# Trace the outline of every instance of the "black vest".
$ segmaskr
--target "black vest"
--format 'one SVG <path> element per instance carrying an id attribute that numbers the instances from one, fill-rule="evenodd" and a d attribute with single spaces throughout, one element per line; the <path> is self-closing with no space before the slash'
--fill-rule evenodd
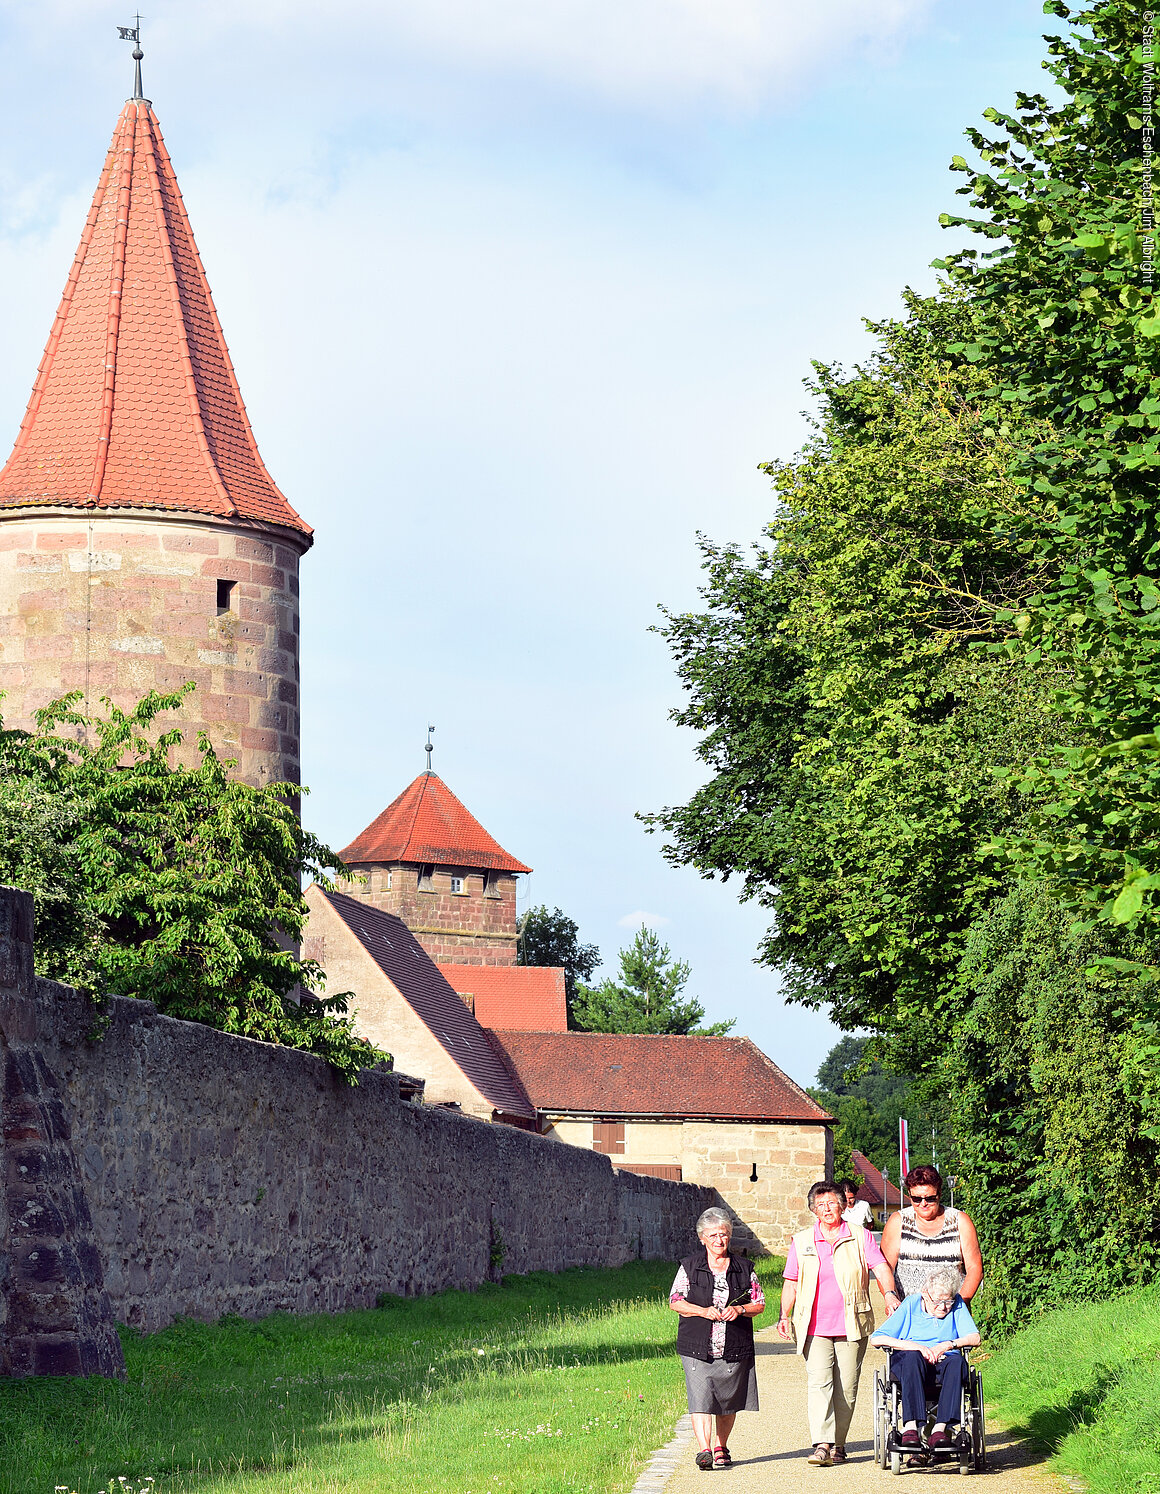
<path id="1" fill-rule="evenodd" d="M 706 1248 L 702 1247 L 682 1262 L 688 1282 L 686 1300 L 695 1306 L 708 1307 L 713 1304 L 714 1276 L 708 1265 Z M 677 1353 L 708 1362 L 712 1359 L 710 1341 L 713 1324 L 708 1318 L 682 1316 L 678 1322 Z M 752 1319 L 747 1314 L 725 1324 L 724 1361 L 730 1363 L 753 1362 L 755 1357 Z M 747 1257 L 729 1255 L 727 1269 L 728 1301 L 739 1306 L 750 1300 L 752 1264 Z"/>

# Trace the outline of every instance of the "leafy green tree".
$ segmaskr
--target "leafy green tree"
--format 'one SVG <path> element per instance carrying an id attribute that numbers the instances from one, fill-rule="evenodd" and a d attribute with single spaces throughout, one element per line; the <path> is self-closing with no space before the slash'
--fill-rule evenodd
<path id="1" fill-rule="evenodd" d="M 620 981 L 607 978 L 592 988 L 577 983 L 573 1015 L 577 1030 L 629 1033 L 724 1035 L 734 1024 L 732 1020 L 699 1027 L 705 1008 L 694 998 L 680 999 L 692 970 L 687 962 L 676 960 L 654 931 L 642 926 L 630 946 L 619 953 Z"/>
<path id="2" fill-rule="evenodd" d="M 1155 1185 L 1158 1158 L 1155 1131 L 1145 1123 L 1156 1116 L 1156 1076 L 1140 1032 L 1149 1025 L 1150 988 L 1100 963 L 1103 957 L 1147 955 L 1110 926 L 1077 927 L 1044 885 L 1024 884 L 1013 889 L 971 932 L 961 974 L 971 1000 L 943 1058 L 939 1099 L 959 1141 L 966 1204 L 979 1231 L 986 1267 L 983 1303 L 993 1329 L 1015 1329 L 1037 1310 L 1070 1299 L 1102 1298 L 1153 1278 L 1160 1263 L 1160 1198 Z"/>
<path id="3" fill-rule="evenodd" d="M 37 915 L 37 955 L 40 973 L 96 992 L 146 998 L 169 1015 L 321 1054 L 351 1083 L 361 1069 L 388 1057 L 354 1034 L 344 996 L 320 997 L 322 970 L 287 947 L 300 939 L 308 911 L 301 890 L 303 875 L 327 883 L 327 872 L 343 870 L 335 855 L 299 824 L 296 784 L 254 788 L 232 779 L 203 734 L 196 767 L 173 766 L 170 754 L 181 732 L 156 730 L 157 716 L 179 707 L 188 689 L 169 696 L 152 692 L 127 713 L 109 705 L 105 717 L 86 716 L 73 709 L 79 696 L 67 696 L 39 713 L 36 733 L 0 728 L 0 877 L 32 891 Z"/>
<path id="4" fill-rule="evenodd" d="M 544 904 L 526 910 L 518 922 L 517 965 L 563 968 L 565 973 L 565 988 L 570 1027 L 572 1024 L 572 1010 L 578 981 L 588 980 L 601 962 L 598 946 L 580 943 L 578 925 L 558 908 L 549 911 Z"/>
<path id="5" fill-rule="evenodd" d="M 935 1161 L 945 1171 L 958 1155 L 948 1126 L 934 1123 L 910 1076 L 889 1072 L 874 1055 L 875 1041 L 867 1036 L 842 1037 L 819 1067 L 816 1087 L 808 1092 L 836 1117 L 835 1153 L 857 1149 L 879 1168 L 886 1167 L 897 1180 L 899 1119 L 905 1117 L 909 1124 L 911 1165 Z"/>
<path id="6" fill-rule="evenodd" d="M 1057 709 L 1071 739 L 1009 771 L 1037 802 L 1037 814 L 1012 844 L 1023 875 L 1045 877 L 1067 903 L 1092 919 L 1160 926 L 1160 738 L 1156 733 L 1160 677 L 1160 504 L 1160 304 L 1143 256 L 1155 237 L 1139 228 L 1144 166 L 1140 130 L 1145 83 L 1140 9 L 1126 0 L 1104 0 L 1072 10 L 1060 0 L 1048 0 L 1045 11 L 1068 22 L 1070 34 L 1050 37 L 1047 69 L 1062 99 L 1020 93 L 1013 113 L 986 110 L 992 130 L 967 132 L 981 166 L 955 157 L 976 217 L 943 215 L 946 224 L 966 226 L 994 246 L 988 254 L 968 249 L 944 261 L 950 275 L 973 306 L 973 329 L 953 349 L 981 371 L 999 399 L 1045 429 L 1042 439 L 1013 446 L 1005 458 L 1008 478 L 1039 502 L 1014 525 L 1013 538 L 1046 579 L 1032 595 L 995 616 L 1013 632 L 1005 651 L 1027 668 L 1051 667 L 1058 683 Z"/>
<path id="7" fill-rule="evenodd" d="M 753 554 L 705 542 L 705 611 L 668 615 L 664 629 L 689 698 L 672 718 L 698 732 L 697 752 L 712 776 L 688 802 L 645 818 L 666 836 L 667 857 L 711 875 L 740 876 L 742 897 L 758 899 L 774 917 L 760 957 L 784 973 L 793 999 L 828 1008 L 841 1027 L 870 1029 L 898 1047 L 897 1068 L 919 1074 L 934 1059 L 959 1010 L 954 974 L 971 921 L 1002 892 L 1013 874 L 993 838 L 1023 826 L 1028 800 L 990 770 L 997 764 L 1018 765 L 1057 738 L 1050 706 L 1053 679 L 971 645 L 1006 636 L 995 614 L 1037 590 L 1044 577 L 1007 534 L 1034 502 L 1003 476 L 1007 447 L 1035 433 L 988 392 L 987 380 L 964 357 L 945 350 L 971 326 L 971 309 L 962 297 L 908 298 L 906 320 L 876 324 L 881 349 L 853 374 L 820 367 L 812 387 L 819 400 L 816 435 L 794 462 L 770 465 L 780 510 Z"/>
<path id="8" fill-rule="evenodd" d="M 761 956 L 786 973 L 792 998 L 829 1009 L 845 1029 L 870 1029 L 889 1070 L 916 1075 L 915 1099 L 955 1133 L 969 1204 L 984 1237 L 992 1324 L 1005 1327 L 1048 1300 L 1115 1290 L 1155 1268 L 1160 1228 L 1151 1200 L 1160 1126 L 1160 733 L 1160 502 L 1160 316 L 1136 223 L 1142 182 L 1140 11 L 1120 0 L 1099 0 L 1075 13 L 1049 0 L 1072 34 L 1049 39 L 1049 69 L 1063 102 L 1019 94 L 1015 114 L 987 111 L 994 133 L 968 132 L 982 167 L 955 158 L 978 216 L 962 220 L 989 244 L 946 259 L 949 281 L 934 298 L 908 297 L 905 320 L 878 324 L 879 353 L 853 374 L 819 367 L 817 435 L 793 461 L 770 467 L 780 508 L 753 556 L 705 542 L 705 609 L 668 616 L 664 630 L 689 697 L 674 719 L 696 730 L 710 780 L 689 802 L 649 817 L 673 861 L 741 882 L 774 916 Z M 870 1123 L 859 1105 L 849 1110 L 851 1129 Z"/>

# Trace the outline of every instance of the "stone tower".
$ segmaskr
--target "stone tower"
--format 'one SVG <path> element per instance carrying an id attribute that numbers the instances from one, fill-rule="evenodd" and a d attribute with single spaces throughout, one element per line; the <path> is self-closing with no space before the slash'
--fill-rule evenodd
<path id="1" fill-rule="evenodd" d="M 516 962 L 516 875 L 532 871 L 502 848 L 434 772 L 426 771 L 416 778 L 341 854 L 343 860 L 368 880 L 349 889 L 350 894 L 400 918 L 436 964 L 510 966 Z"/>
<path id="2" fill-rule="evenodd" d="M 238 759 L 238 773 L 251 784 L 299 780 L 298 564 L 312 534 L 272 481 L 259 455 L 170 160 L 152 106 L 138 91 L 121 113 L 14 450 L 0 476 L 0 708 L 7 726 L 30 726 L 36 710 L 66 691 L 79 690 L 94 709 L 103 695 L 126 707 L 151 688 L 172 690 L 191 680 L 198 686 L 180 714 L 189 753 L 203 727 L 222 755 Z"/>

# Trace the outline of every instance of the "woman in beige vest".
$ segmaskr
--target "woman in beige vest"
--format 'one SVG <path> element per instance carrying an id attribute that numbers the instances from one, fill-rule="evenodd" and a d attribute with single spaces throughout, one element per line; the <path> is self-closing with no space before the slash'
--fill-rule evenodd
<path id="1" fill-rule="evenodd" d="M 807 1412 L 813 1449 L 806 1461 L 818 1467 L 846 1461 L 846 1438 L 854 1409 L 861 1366 L 875 1321 L 869 1293 L 869 1276 L 872 1271 L 891 1312 L 900 1306 L 893 1275 L 872 1234 L 860 1226 L 842 1221 L 846 1200 L 840 1185 L 827 1181 L 814 1184 L 807 1199 L 818 1223 L 795 1234 L 787 1257 L 778 1331 L 783 1338 L 795 1338 L 798 1353 L 805 1358 L 807 1377 Z"/>

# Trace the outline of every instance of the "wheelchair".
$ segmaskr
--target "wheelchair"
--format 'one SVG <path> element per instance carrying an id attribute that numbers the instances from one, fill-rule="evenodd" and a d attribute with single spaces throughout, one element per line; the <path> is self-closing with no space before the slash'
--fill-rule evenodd
<path id="1" fill-rule="evenodd" d="M 985 1417 L 981 1374 L 968 1362 L 968 1375 L 964 1385 L 959 1423 L 950 1446 L 945 1449 L 929 1450 L 924 1446 L 921 1451 L 930 1464 L 957 1459 L 959 1475 L 986 1470 Z M 915 1452 L 913 1448 L 904 1449 L 900 1441 L 903 1422 L 901 1388 L 898 1382 L 889 1378 L 888 1367 L 875 1368 L 874 1385 L 874 1454 L 876 1465 L 896 1475 L 902 1472 L 904 1459 Z M 934 1422 L 937 1402 L 928 1400 L 924 1434 Z"/>

